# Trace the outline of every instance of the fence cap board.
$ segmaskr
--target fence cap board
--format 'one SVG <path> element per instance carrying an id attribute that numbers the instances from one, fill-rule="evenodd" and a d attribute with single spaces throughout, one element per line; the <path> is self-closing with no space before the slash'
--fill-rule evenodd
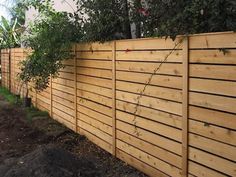
<path id="1" fill-rule="evenodd" d="M 99 43 L 101 42 L 96 42 L 92 43 L 80 43 L 76 44 L 76 51 L 101 51 L 108 50 L 112 50 L 112 47 L 113 43 L 111 42 Z"/>
<path id="2" fill-rule="evenodd" d="M 174 48 L 179 49 L 181 49 L 182 43 L 181 45 L 181 41 L 183 37 L 182 36 L 176 38 L 174 42 L 171 38 L 164 39 L 166 38 L 150 38 L 136 39 L 124 40 L 120 40 L 116 41 L 116 50 L 123 50 L 128 52 L 134 50 L 173 50 Z M 177 45 L 179 46 L 176 46 Z"/>
<path id="3" fill-rule="evenodd" d="M 210 34 L 212 33 L 207 34 L 197 35 L 190 35 L 189 38 L 189 48 L 192 49 L 212 49 L 216 48 L 220 49 L 227 48 L 236 48 L 236 33 L 234 32 L 229 32 L 227 33 L 218 33 Z"/>

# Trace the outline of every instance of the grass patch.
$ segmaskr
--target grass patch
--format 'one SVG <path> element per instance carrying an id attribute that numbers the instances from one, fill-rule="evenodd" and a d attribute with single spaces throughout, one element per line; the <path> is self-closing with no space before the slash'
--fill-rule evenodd
<path id="1" fill-rule="evenodd" d="M 24 109 L 26 114 L 26 118 L 28 121 L 32 121 L 35 118 L 44 118 L 42 117 L 48 118 L 49 116 L 48 112 L 44 111 L 40 111 L 40 110 L 32 106 L 28 108 L 26 108 Z M 11 104 L 22 104 L 22 102 L 14 95 L 7 89 L 3 87 L 0 87 L 0 95 L 2 95 L 6 101 L 7 101 Z"/>
<path id="2" fill-rule="evenodd" d="M 49 116 L 48 112 L 44 111 L 40 111 L 40 110 L 34 107 L 29 107 L 31 108 L 25 108 L 26 112 L 26 116 L 28 121 L 32 121 L 33 119 L 41 117 L 39 118 L 43 118 L 42 117 L 48 118 Z"/>
<path id="3" fill-rule="evenodd" d="M 4 98 L 6 100 L 12 104 L 18 103 L 16 102 L 18 101 L 16 96 L 11 93 L 10 92 L 9 90 L 3 87 L 0 87 L 0 96 L 1 94 Z"/>

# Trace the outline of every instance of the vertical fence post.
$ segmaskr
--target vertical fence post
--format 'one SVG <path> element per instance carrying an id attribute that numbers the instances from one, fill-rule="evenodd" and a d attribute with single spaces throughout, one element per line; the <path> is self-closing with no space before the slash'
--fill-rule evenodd
<path id="1" fill-rule="evenodd" d="M 35 106 L 37 109 L 37 90 L 35 88 Z M 51 115 L 50 114 L 50 116 L 51 116 Z"/>
<path id="2" fill-rule="evenodd" d="M 183 177 L 187 177 L 188 175 L 188 115 L 189 109 L 188 105 L 189 99 L 189 37 L 187 36 L 185 36 L 183 40 L 183 79 L 183 86 L 182 93 L 183 97 L 182 104 L 182 175 Z"/>
<path id="3" fill-rule="evenodd" d="M 73 53 L 74 57 L 73 55 L 74 61 L 74 109 L 75 125 L 75 131 L 76 133 L 79 132 L 78 126 L 77 111 L 77 62 L 76 49 L 77 47 L 76 46 L 78 45 L 74 44 L 73 47 Z"/>
<path id="4" fill-rule="evenodd" d="M 2 81 L 3 81 L 3 77 L 2 64 L 2 49 L 0 49 L 0 58 L 1 70 L 1 74 L 0 72 L 1 76 L 1 81 L 0 80 L 1 84 L 0 82 L 1 86 L 3 86 L 3 82 Z"/>
<path id="5" fill-rule="evenodd" d="M 11 49 L 9 49 L 9 54 L 8 52 L 9 56 L 9 60 L 8 65 L 9 63 L 8 68 L 8 69 L 9 73 L 8 71 L 9 77 L 8 76 L 9 81 L 8 85 L 10 93 L 11 91 Z"/>
<path id="6" fill-rule="evenodd" d="M 2 50 L 4 49 L 0 49 L 0 58 L 1 70 L 1 84 L 0 82 L 1 86 L 3 86 L 3 82 L 2 81 L 3 81 L 3 77 L 2 64 Z"/>
<path id="7" fill-rule="evenodd" d="M 113 42 L 112 57 L 112 128 L 113 140 L 112 145 L 113 147 L 112 152 L 115 157 L 116 155 L 116 41 Z"/>
<path id="8" fill-rule="evenodd" d="M 53 110 L 53 101 L 52 88 L 52 76 L 50 76 L 50 116 L 52 119 L 53 116 L 53 112 L 52 114 Z M 37 92 L 36 93 L 37 95 Z M 37 99 L 36 100 L 37 102 Z"/>
<path id="9" fill-rule="evenodd" d="M 15 71 L 16 65 L 16 56 L 14 51 L 13 60 L 13 93 L 16 94 L 17 94 L 16 86 L 17 84 L 16 85 L 17 82 L 16 77 L 17 79 L 16 69 Z"/>
<path id="10" fill-rule="evenodd" d="M 15 51 L 14 49 L 11 53 L 11 62 L 10 60 L 11 64 L 11 67 L 10 65 L 11 69 L 11 77 L 10 75 L 11 81 L 11 88 L 10 89 L 11 93 L 15 94 L 14 93 L 14 79 L 15 81 L 14 72 L 14 55 Z"/>

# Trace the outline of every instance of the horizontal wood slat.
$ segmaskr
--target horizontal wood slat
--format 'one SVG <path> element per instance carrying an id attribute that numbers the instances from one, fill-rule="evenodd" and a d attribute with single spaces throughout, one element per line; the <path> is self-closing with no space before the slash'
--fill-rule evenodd
<path id="1" fill-rule="evenodd" d="M 116 60 L 119 61 L 128 61 L 151 62 L 160 62 L 164 61 L 167 56 L 168 56 L 167 60 L 164 62 L 181 63 L 182 61 L 182 55 L 181 50 L 172 51 L 170 50 L 168 51 L 117 51 L 116 54 Z M 171 55 L 170 53 L 171 51 Z"/>

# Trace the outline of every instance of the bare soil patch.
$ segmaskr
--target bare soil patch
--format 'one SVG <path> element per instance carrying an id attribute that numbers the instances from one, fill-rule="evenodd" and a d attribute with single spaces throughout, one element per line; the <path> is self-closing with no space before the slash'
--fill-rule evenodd
<path id="1" fill-rule="evenodd" d="M 145 175 L 119 160 L 95 145 L 83 136 L 76 134 L 62 125 L 53 120 L 47 116 L 36 116 L 29 120 L 27 117 L 26 111 L 20 106 L 9 104 L 0 95 L 0 176 L 3 177 L 60 177 L 94 177 L 98 176 L 105 177 L 145 177 Z"/>

